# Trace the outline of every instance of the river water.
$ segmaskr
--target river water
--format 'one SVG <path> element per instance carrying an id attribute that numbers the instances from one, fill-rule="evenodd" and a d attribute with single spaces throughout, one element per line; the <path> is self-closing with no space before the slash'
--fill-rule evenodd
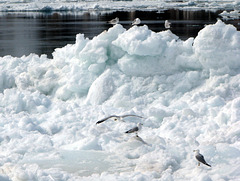
<path id="1" fill-rule="evenodd" d="M 198 32 L 207 24 L 212 24 L 216 22 L 219 17 L 218 15 L 221 11 L 214 12 L 201 10 L 201 11 L 164 10 L 166 11 L 131 11 L 123 12 L 125 11 L 84 12 L 53 12 L 49 13 L 37 12 L 5 13 L 0 13 L 0 57 L 7 55 L 18 57 L 32 53 L 39 54 L 37 55 L 46 54 L 50 58 L 52 57 L 52 53 L 55 48 L 60 48 L 68 44 L 73 44 L 75 41 L 76 34 L 81 33 L 90 39 L 107 29 L 112 27 L 106 22 L 116 17 L 119 17 L 120 23 L 127 29 L 131 27 L 131 21 L 137 17 L 142 20 L 142 25 L 145 24 L 153 31 L 157 32 L 165 30 L 164 26 L 164 22 L 167 18 L 172 24 L 171 31 L 178 36 L 180 39 L 185 40 L 190 37 L 196 37 Z M 240 28 L 238 23 L 233 20 L 225 23 L 232 23 L 239 30 Z"/>

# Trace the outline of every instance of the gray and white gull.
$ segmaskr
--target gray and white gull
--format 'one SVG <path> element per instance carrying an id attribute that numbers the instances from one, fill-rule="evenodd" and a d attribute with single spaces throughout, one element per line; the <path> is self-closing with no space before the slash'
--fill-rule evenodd
<path id="1" fill-rule="evenodd" d="M 198 162 L 198 166 L 200 166 L 200 163 L 202 163 L 210 167 L 212 166 L 208 164 L 205 160 L 203 155 L 201 154 L 200 153 L 198 149 L 197 150 L 193 150 L 195 153 L 195 158 L 196 158 Z"/>
<path id="2" fill-rule="evenodd" d="M 141 23 L 141 20 L 138 18 L 137 18 L 132 21 L 132 25 L 137 25 Z"/>
<path id="3" fill-rule="evenodd" d="M 126 133 L 136 133 L 136 136 L 138 136 L 138 131 L 140 131 L 142 127 L 143 124 L 142 123 L 138 123 L 137 126 L 125 132 Z"/>
<path id="4" fill-rule="evenodd" d="M 166 29 L 169 29 L 171 26 L 170 27 L 171 23 L 167 20 L 166 19 L 164 25 Z"/>
<path id="5" fill-rule="evenodd" d="M 116 18 L 109 21 L 107 22 L 110 24 L 114 25 L 119 23 L 119 18 L 117 16 Z"/>

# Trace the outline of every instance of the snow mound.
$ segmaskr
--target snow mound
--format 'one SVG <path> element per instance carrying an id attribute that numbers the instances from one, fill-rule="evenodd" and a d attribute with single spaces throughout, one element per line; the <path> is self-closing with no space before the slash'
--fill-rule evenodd
<path id="1" fill-rule="evenodd" d="M 145 25 L 124 29 L 122 25 L 115 25 L 92 39 L 84 38 L 84 35 L 77 34 L 75 43 L 55 50 L 53 54 L 53 59 L 49 59 L 44 55 L 38 56 L 34 54 L 18 58 L 10 56 L 0 57 L 0 180 L 6 181 L 33 180 L 150 180 L 239 180 L 240 150 L 240 97 L 240 34 L 234 26 L 225 24 L 219 20 L 214 25 L 208 25 L 200 31 L 197 37 L 182 41 L 170 31 L 154 32 Z M 192 150 L 200 149 L 206 160 L 213 167 L 198 166 Z M 98 125 L 97 121 L 111 115 L 123 115 L 134 114 L 144 118 L 126 117 L 123 122 L 109 119 Z M 136 126 L 138 122 L 143 123 L 142 130 L 138 132 L 138 137 L 134 134 L 125 134 L 126 131 Z"/>

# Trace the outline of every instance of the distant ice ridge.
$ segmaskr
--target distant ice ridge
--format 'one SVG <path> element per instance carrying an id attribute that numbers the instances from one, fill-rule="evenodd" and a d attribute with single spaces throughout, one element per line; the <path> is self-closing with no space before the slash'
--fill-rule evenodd
<path id="1" fill-rule="evenodd" d="M 228 19 L 226 20 L 231 19 L 239 19 L 240 17 L 240 11 L 238 10 L 229 11 L 229 12 L 225 10 L 226 11 L 224 11 L 219 15 L 221 16 L 225 19 Z"/>
<path id="2" fill-rule="evenodd" d="M 4 0 L 0 0 L 0 11 L 47 11 L 45 12 L 54 11 L 62 11 L 97 10 L 129 10 L 133 9 L 144 10 L 156 10 L 170 8 L 178 8 L 182 9 L 187 8 L 187 9 L 191 8 L 196 9 L 214 9 L 212 10 L 221 9 L 239 9 L 239 0 L 222 0 L 216 1 L 208 0 L 201 1 L 203 0 L 186 0 L 182 1 L 176 0 L 152 0 L 148 1 L 142 0 L 133 0 L 127 1 L 109 0 L 42 0 L 38 1 L 34 0 L 18 0 L 12 1 Z"/>
<path id="3" fill-rule="evenodd" d="M 85 38 L 82 34 L 77 34 L 75 44 L 70 44 L 53 52 L 53 59 L 49 59 L 44 55 L 38 56 L 34 54 L 21 57 L 4 56 L 0 60 L 0 180 L 40 180 L 121 180 L 220 180 L 227 179 L 237 181 L 240 176 L 239 170 L 240 160 L 240 129 L 239 125 L 240 115 L 240 33 L 234 26 L 225 24 L 219 20 L 214 24 L 207 26 L 199 32 L 197 37 L 182 41 L 169 30 L 160 32 L 153 32 L 146 25 L 140 26 L 134 26 L 127 30 L 121 24 L 115 25 L 92 39 Z M 110 120 L 96 126 L 96 121 L 113 114 L 119 115 L 128 114 L 137 114 L 147 119 L 126 118 L 125 122 L 115 122 Z M 193 149 L 200 149 L 206 160 L 212 165 L 212 169 L 202 166 L 198 167 L 193 153 Z M 143 123 L 143 128 L 139 135 L 146 144 L 124 133 L 135 126 L 139 122 Z"/>

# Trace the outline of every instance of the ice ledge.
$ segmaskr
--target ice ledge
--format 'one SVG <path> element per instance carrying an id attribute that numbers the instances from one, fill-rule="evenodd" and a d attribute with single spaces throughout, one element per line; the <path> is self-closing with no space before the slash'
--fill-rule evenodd
<path id="1" fill-rule="evenodd" d="M 189 0 L 187 1 L 183 0 L 179 1 L 173 0 L 174 1 L 168 0 L 142 1 L 136 1 L 136 0 L 125 2 L 127 1 L 112 1 L 109 3 L 110 0 L 102 1 L 73 1 L 55 0 L 53 1 L 49 0 L 39 1 L 37 2 L 33 0 L 26 0 L 22 1 L 10 1 L 12 2 L 4 1 L 0 1 L 0 12 L 14 12 L 25 11 L 30 12 L 37 11 L 41 12 L 62 11 L 94 11 L 117 10 L 145 10 L 143 11 L 150 10 L 159 10 L 175 8 L 176 9 L 194 9 L 192 10 L 203 9 L 213 10 L 220 9 L 239 9 L 239 0 L 231 1 L 233 0 L 227 1 L 209 1 L 205 0 L 195 1 Z"/>

